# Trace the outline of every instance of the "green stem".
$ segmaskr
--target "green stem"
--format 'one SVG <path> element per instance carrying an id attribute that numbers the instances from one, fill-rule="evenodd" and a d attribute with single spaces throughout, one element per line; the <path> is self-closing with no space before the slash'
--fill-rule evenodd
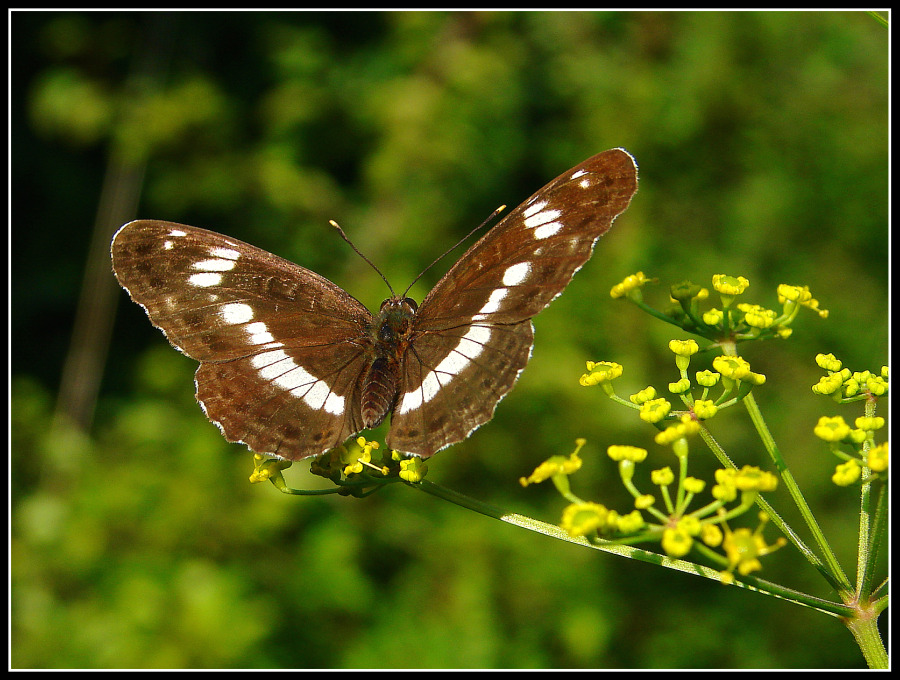
<path id="1" fill-rule="evenodd" d="M 493 506 L 428 481 L 423 480 L 412 487 L 489 517 L 556 539 L 684 572 L 694 574 L 718 582 L 723 582 L 721 573 L 706 566 L 665 556 L 624 545 L 605 541 L 594 543 L 583 537 L 572 537 L 559 527 L 525 516 L 506 512 Z M 732 585 L 759 592 L 817 610 L 826 614 L 838 617 L 851 617 L 855 613 L 852 607 L 815 597 L 774 583 L 748 576 L 743 576 L 732 581 Z"/>
<path id="2" fill-rule="evenodd" d="M 787 465 L 778 447 L 752 394 L 748 394 L 744 397 L 743 402 L 752 421 L 783 482 L 785 488 L 792 498 L 824 557 L 824 566 L 829 574 L 828 580 L 845 595 L 852 593 L 852 587 L 824 534 Z M 737 356 L 736 348 L 734 343 L 722 343 L 722 350 L 726 355 Z M 805 552 L 808 559 L 812 553 Z"/>
<path id="3" fill-rule="evenodd" d="M 824 563 L 831 575 L 831 579 L 839 584 L 839 589 L 845 592 L 852 592 L 852 587 L 824 534 L 780 452 L 767 426 L 759 408 L 752 394 L 745 396 L 744 402 L 745 407 L 778 472 L 786 489 L 794 501 L 813 537 L 823 555 Z"/>
<path id="4" fill-rule="evenodd" d="M 853 619 L 845 622 L 863 654 L 869 668 L 882 669 L 888 669 L 889 658 L 877 627 L 877 613 L 870 609 L 870 616 L 862 612 L 857 612 L 857 616 Z"/>
<path id="5" fill-rule="evenodd" d="M 863 563 L 859 579 L 859 598 L 868 599 L 873 591 L 874 567 L 887 533 L 888 503 L 888 488 L 886 484 L 881 484 L 875 504 L 874 520 L 871 527 L 870 542 L 868 546 L 868 559 Z"/>

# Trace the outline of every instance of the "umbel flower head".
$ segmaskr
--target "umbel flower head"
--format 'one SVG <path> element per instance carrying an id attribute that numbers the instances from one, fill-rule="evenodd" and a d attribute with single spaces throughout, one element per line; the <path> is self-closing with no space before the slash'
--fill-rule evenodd
<path id="1" fill-rule="evenodd" d="M 827 318 L 828 312 L 820 308 L 819 303 L 812 295 L 808 286 L 778 285 L 777 298 L 782 310 L 768 308 L 759 304 L 737 300 L 746 294 L 751 282 L 743 276 L 717 274 L 712 277 L 712 290 L 720 296 L 721 308 L 701 309 L 700 303 L 707 301 L 710 296 L 709 290 L 687 280 L 670 287 L 670 299 L 678 305 L 664 314 L 669 320 L 694 335 L 718 342 L 739 342 L 759 338 L 788 338 L 792 332 L 791 325 L 802 307 L 813 310 L 823 318 Z M 644 303 L 641 288 L 653 281 L 640 272 L 625 278 L 611 290 L 612 297 L 627 299 L 656 316 L 664 315 Z"/>

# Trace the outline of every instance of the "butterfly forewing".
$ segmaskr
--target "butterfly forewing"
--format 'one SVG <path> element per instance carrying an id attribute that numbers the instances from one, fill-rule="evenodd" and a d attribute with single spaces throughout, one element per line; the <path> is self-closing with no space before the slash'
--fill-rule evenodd
<path id="1" fill-rule="evenodd" d="M 471 247 L 439 282 L 421 304 L 417 318 L 417 329 L 432 330 L 453 327 L 472 318 L 493 323 L 514 323 L 534 316 L 565 289 L 574 274 L 590 258 L 595 241 L 608 230 L 616 217 L 626 209 L 637 188 L 637 169 L 633 158 L 623 149 L 613 149 L 596 155 L 559 176 L 515 209 Z"/>
<path id="2" fill-rule="evenodd" d="M 632 156 L 620 148 L 600 153 L 559 176 L 513 211 L 466 252 L 423 301 L 415 320 L 415 330 L 387 445 L 424 456 L 467 437 L 474 428 L 490 420 L 499 400 L 511 389 L 530 356 L 532 344 L 531 318 L 562 292 L 576 271 L 589 259 L 595 242 L 627 207 L 637 188 L 637 168 Z M 449 426 L 434 422 L 445 415 L 459 413 L 461 422 Z M 431 433 L 422 441 L 422 426 Z"/>
<path id="3" fill-rule="evenodd" d="M 327 279 L 251 245 L 203 229 L 161 221 L 143 220 L 124 225 L 112 242 L 113 268 L 120 283 L 176 348 L 202 363 L 196 374 L 197 397 L 210 419 L 217 423 L 230 441 L 242 441 L 254 450 L 296 459 L 319 453 L 339 444 L 358 429 L 358 382 L 368 347 L 366 329 L 373 317 L 363 305 Z"/>

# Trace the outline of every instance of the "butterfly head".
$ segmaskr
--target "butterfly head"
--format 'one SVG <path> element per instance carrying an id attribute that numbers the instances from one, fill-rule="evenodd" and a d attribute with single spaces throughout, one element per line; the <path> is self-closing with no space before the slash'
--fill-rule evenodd
<path id="1" fill-rule="evenodd" d="M 416 301 L 408 297 L 393 296 L 383 301 L 379 313 L 375 321 L 375 328 L 377 336 L 376 341 L 383 343 L 393 343 L 407 339 L 411 331 L 412 321 L 418 308 Z"/>

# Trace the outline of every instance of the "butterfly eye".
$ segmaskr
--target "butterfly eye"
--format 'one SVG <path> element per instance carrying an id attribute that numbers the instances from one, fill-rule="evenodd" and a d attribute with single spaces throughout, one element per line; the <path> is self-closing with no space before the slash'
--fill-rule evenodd
<path id="1" fill-rule="evenodd" d="M 403 301 L 403 305 L 409 308 L 410 311 L 414 313 L 418 310 L 418 305 L 416 301 L 411 298 L 406 297 Z"/>

